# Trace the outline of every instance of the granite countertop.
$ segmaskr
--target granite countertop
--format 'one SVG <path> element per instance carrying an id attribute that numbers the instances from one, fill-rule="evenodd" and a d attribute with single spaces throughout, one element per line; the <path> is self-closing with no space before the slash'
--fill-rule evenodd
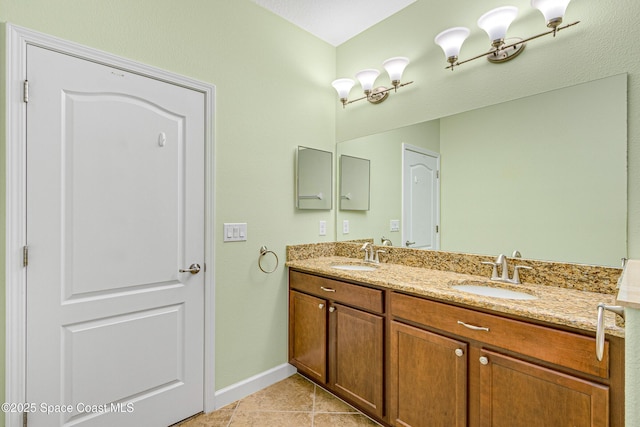
<path id="1" fill-rule="evenodd" d="M 609 294 L 527 283 L 515 285 L 491 281 L 488 277 L 386 263 L 368 264 L 377 267 L 375 271 L 364 271 L 342 270 L 330 267 L 333 265 L 362 264 L 359 260 L 353 258 L 330 256 L 288 261 L 286 265 L 291 268 L 341 279 L 363 283 L 466 306 L 486 309 L 491 311 L 573 328 L 594 333 L 597 325 L 597 307 L 598 303 L 615 304 L 615 296 Z M 481 296 L 453 289 L 452 286 L 462 284 L 483 284 L 533 294 L 539 298 L 534 300 L 518 300 Z M 605 333 L 613 336 L 624 337 L 624 327 L 618 326 L 623 322 L 610 312 L 605 312 Z"/>

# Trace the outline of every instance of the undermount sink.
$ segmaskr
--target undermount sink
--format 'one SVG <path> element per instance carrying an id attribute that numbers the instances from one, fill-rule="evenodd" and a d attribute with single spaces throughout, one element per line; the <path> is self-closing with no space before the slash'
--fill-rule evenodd
<path id="1" fill-rule="evenodd" d="M 362 271 L 375 271 L 377 267 L 367 265 L 353 264 L 346 264 L 342 265 L 331 265 L 332 268 L 341 269 L 341 270 Z"/>
<path id="2" fill-rule="evenodd" d="M 451 288 L 461 291 L 478 295 L 503 299 L 526 300 L 534 300 L 539 298 L 526 292 L 515 291 L 508 289 L 483 285 L 455 285 Z"/>

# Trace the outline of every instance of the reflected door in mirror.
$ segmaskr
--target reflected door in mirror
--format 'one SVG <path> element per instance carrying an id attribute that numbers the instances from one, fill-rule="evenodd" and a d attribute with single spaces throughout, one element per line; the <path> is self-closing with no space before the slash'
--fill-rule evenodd
<path id="1" fill-rule="evenodd" d="M 413 147 L 405 144 L 403 148 L 403 242 L 406 247 L 425 249 L 439 249 L 439 155 L 417 147 Z"/>

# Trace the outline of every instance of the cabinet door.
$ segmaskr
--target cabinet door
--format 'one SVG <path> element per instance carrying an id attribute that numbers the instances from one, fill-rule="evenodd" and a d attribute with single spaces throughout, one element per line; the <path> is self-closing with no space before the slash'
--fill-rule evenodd
<path id="1" fill-rule="evenodd" d="M 347 307 L 335 303 L 331 308 L 330 319 L 331 342 L 330 357 L 331 374 L 330 380 L 336 391 L 348 399 L 358 404 L 366 411 L 382 419 L 383 413 L 383 388 L 384 322 L 383 317 Z"/>
<path id="2" fill-rule="evenodd" d="M 466 427 L 467 421 L 467 344 L 456 340 L 393 321 L 391 327 L 390 419 L 393 425 L 417 427 Z"/>
<path id="3" fill-rule="evenodd" d="M 323 383 L 327 380 L 326 370 L 327 364 L 327 321 L 326 316 L 327 304 L 325 300 L 290 290 L 289 325 L 289 355 L 290 363 L 295 366 L 303 373 Z"/>
<path id="4" fill-rule="evenodd" d="M 541 426 L 602 427 L 608 426 L 609 412 L 609 391 L 608 387 L 492 352 L 483 349 L 480 372 L 481 393 L 480 400 L 480 427 L 520 427 Z"/>

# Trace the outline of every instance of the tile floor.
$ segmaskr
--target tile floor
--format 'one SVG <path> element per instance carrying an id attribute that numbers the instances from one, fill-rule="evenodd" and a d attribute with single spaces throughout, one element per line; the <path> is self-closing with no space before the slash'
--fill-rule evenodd
<path id="1" fill-rule="evenodd" d="M 358 427 L 367 426 L 372 427 L 380 426 L 353 408 L 300 375 L 296 374 L 254 394 L 211 413 L 199 415 L 175 426 L 179 427 L 308 427 Z"/>

